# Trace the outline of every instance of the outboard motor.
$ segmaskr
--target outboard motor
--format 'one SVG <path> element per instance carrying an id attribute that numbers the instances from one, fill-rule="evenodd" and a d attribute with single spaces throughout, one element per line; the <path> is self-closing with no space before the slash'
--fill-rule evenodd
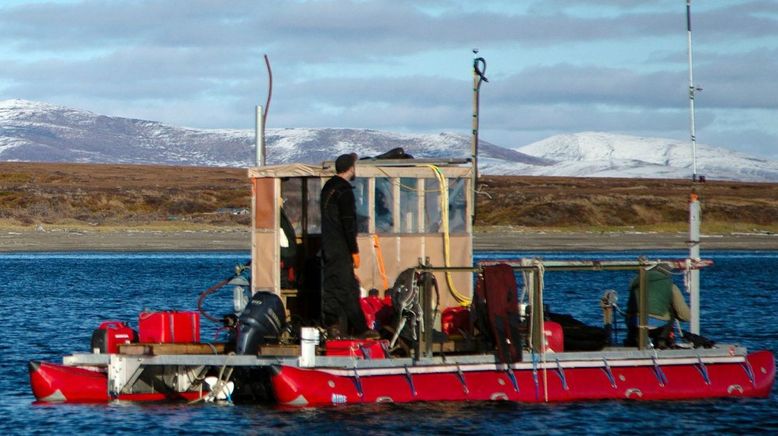
<path id="1" fill-rule="evenodd" d="M 275 294 L 268 292 L 257 292 L 241 314 L 238 321 L 236 343 L 236 353 L 240 355 L 257 354 L 258 348 L 269 340 L 274 340 L 278 338 L 285 325 L 285 310 L 281 299 Z"/>

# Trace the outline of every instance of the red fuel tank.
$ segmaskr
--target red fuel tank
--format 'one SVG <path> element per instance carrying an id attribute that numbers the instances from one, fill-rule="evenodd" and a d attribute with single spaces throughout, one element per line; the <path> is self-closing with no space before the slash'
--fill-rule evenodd
<path id="1" fill-rule="evenodd" d="M 325 346 L 327 356 L 350 356 L 359 359 L 383 359 L 387 358 L 388 340 L 382 340 L 366 339 L 362 340 L 358 339 L 344 339 L 342 340 L 327 340 Z"/>
<path id="2" fill-rule="evenodd" d="M 139 342 L 144 343 L 196 343 L 200 341 L 200 323 L 199 312 L 189 311 L 171 311 L 149 312 L 143 312 L 139 313 Z"/>
<path id="3" fill-rule="evenodd" d="M 123 322 L 119 321 L 105 321 L 93 332 L 91 340 L 91 348 L 93 352 L 106 353 L 117 353 L 119 350 L 119 345 L 131 343 L 137 341 L 137 336 L 135 331 Z"/>

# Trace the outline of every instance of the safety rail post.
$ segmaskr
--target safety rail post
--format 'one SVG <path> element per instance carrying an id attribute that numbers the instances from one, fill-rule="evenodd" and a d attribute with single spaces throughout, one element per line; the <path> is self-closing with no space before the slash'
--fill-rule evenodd
<path id="1" fill-rule="evenodd" d="M 433 351 L 433 321 L 434 317 L 432 305 L 432 273 L 424 273 L 423 292 L 423 304 L 422 308 L 423 314 L 423 336 L 424 348 L 423 357 L 432 357 Z M 425 260 L 425 267 L 431 267 L 429 256 Z"/>
<path id="2" fill-rule="evenodd" d="M 642 350 L 646 349 L 648 342 L 648 304 L 647 281 L 647 269 L 644 267 L 639 269 L 639 284 L 638 307 L 638 349 Z"/>
<path id="3" fill-rule="evenodd" d="M 540 285 L 540 269 L 536 267 L 532 269 L 531 293 L 533 297 L 531 305 L 532 315 L 532 331 L 530 332 L 532 340 L 531 347 L 536 353 L 543 353 L 545 341 L 544 334 L 544 308 L 542 292 Z"/>

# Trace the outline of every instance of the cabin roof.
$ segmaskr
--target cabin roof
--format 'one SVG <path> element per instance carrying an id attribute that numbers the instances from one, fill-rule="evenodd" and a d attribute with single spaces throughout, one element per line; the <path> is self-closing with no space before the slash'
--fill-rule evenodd
<path id="1" fill-rule="evenodd" d="M 410 159 L 388 160 L 365 159 L 356 161 L 356 169 L 357 177 L 436 177 L 432 169 L 434 167 L 439 168 L 447 177 L 466 177 L 472 175 L 472 162 L 468 159 Z M 334 161 L 325 161 L 317 165 L 296 163 L 264 166 L 249 168 L 248 172 L 249 178 L 276 178 L 299 177 L 329 177 L 334 175 Z"/>

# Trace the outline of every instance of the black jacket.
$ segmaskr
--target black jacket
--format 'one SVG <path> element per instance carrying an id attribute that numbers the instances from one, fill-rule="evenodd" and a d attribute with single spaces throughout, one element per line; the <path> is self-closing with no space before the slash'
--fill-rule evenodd
<path id="1" fill-rule="evenodd" d="M 326 182 L 322 189 L 320 199 L 322 230 L 322 248 L 326 261 L 328 257 L 337 256 L 344 256 L 358 252 L 356 211 L 355 200 L 351 184 L 339 176 L 335 176 Z"/>

